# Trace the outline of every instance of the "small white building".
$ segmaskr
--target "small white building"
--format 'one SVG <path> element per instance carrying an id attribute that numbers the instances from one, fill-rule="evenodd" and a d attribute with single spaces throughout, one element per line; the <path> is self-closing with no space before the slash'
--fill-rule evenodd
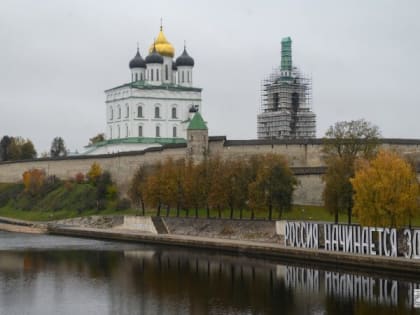
<path id="1" fill-rule="evenodd" d="M 143 59 L 138 48 L 134 57 L 129 63 L 131 74 L 131 82 L 106 90 L 106 124 L 105 141 L 88 146 L 85 154 L 92 155 L 141 150 L 151 147 L 165 144 L 186 143 L 186 132 L 189 121 L 195 112 L 201 111 L 201 88 L 193 87 L 193 77 L 194 59 L 188 54 L 185 46 L 181 55 L 174 60 L 175 49 L 166 39 L 161 26 L 159 34 L 150 47 L 148 55 Z"/>

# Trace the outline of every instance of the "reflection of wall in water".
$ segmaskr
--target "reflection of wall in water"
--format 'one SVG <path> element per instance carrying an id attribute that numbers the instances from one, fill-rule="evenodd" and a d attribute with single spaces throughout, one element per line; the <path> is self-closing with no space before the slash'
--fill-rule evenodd
<path id="1" fill-rule="evenodd" d="M 361 301 L 376 305 L 395 306 L 403 304 L 410 309 L 413 305 L 413 293 L 415 288 L 420 288 L 420 283 L 407 282 L 355 274 L 326 271 L 308 268 L 278 265 L 276 274 L 278 279 L 284 279 L 286 287 L 293 289 L 293 291 L 299 291 L 317 295 L 328 296 L 351 301 Z"/>

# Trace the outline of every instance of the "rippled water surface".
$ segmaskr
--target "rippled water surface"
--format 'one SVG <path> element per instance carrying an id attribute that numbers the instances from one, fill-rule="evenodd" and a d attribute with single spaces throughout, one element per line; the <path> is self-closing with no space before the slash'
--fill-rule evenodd
<path id="1" fill-rule="evenodd" d="M 420 280 L 412 277 L 407 279 L 404 275 L 390 276 L 344 270 L 319 269 L 313 266 L 298 265 L 294 262 L 286 263 L 210 252 L 144 245 L 73 238 L 0 232 L 0 314 L 198 314 L 383 314 L 420 314 L 420 309 L 414 308 L 414 289 L 420 288 Z"/>

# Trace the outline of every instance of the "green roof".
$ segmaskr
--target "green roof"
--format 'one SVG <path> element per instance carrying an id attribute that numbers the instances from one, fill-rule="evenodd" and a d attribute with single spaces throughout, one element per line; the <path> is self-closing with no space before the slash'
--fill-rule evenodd
<path id="1" fill-rule="evenodd" d="M 290 37 L 287 37 L 282 39 L 281 44 L 281 70 L 286 70 L 291 71 L 292 69 L 292 41 Z"/>
<path id="2" fill-rule="evenodd" d="M 98 142 L 94 144 L 86 146 L 86 148 L 93 147 L 100 147 L 111 144 L 134 144 L 138 143 L 145 144 L 152 144 L 156 143 L 161 144 L 169 144 L 186 143 L 186 140 L 182 138 L 161 138 L 141 137 L 130 137 L 126 138 L 110 139 L 104 141 Z"/>
<path id="3" fill-rule="evenodd" d="M 189 124 L 187 130 L 208 130 L 208 129 L 200 113 L 198 112 L 197 112 L 192 119 Z"/>
<path id="4" fill-rule="evenodd" d="M 137 82 L 132 82 L 128 83 L 109 89 L 105 90 L 105 93 L 106 92 L 124 87 L 128 87 L 140 89 L 151 89 L 160 90 L 164 89 L 164 90 L 185 91 L 195 91 L 199 92 L 203 90 L 201 88 L 191 87 L 187 87 L 176 84 L 168 83 L 163 83 L 159 85 L 154 85 L 150 84 L 145 81 L 135 81 Z"/>

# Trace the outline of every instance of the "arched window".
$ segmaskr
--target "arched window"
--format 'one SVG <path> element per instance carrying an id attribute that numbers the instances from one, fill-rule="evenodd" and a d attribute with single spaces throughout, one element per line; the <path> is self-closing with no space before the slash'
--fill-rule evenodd
<path id="1" fill-rule="evenodd" d="M 156 126 L 156 137 L 160 137 L 160 126 Z"/>
<path id="2" fill-rule="evenodd" d="M 137 117 L 141 118 L 142 116 L 143 118 L 143 113 L 142 106 L 138 106 L 137 109 Z"/>
<path id="3" fill-rule="evenodd" d="M 120 138 L 120 127 L 118 124 L 117 129 L 117 138 Z"/>
<path id="4" fill-rule="evenodd" d="M 140 125 L 138 127 L 138 135 L 139 137 L 143 137 L 143 127 L 144 126 Z"/>
<path id="5" fill-rule="evenodd" d="M 116 118 L 120 119 L 121 117 L 121 108 L 122 107 L 118 106 L 118 117 Z"/>
<path id="6" fill-rule="evenodd" d="M 181 82 L 184 83 L 184 71 L 182 71 L 182 78 Z"/>
<path id="7" fill-rule="evenodd" d="M 153 77 L 153 69 L 151 69 L 151 80 L 152 82 L 154 78 Z"/>
<path id="8" fill-rule="evenodd" d="M 187 71 L 187 82 L 190 82 L 190 73 L 191 72 Z"/>
<path id="9" fill-rule="evenodd" d="M 138 81 L 138 75 L 139 74 L 135 73 L 135 81 Z"/>
<path id="10" fill-rule="evenodd" d="M 177 136 L 177 129 L 175 125 L 173 128 L 173 138 L 176 138 Z"/>
<path id="11" fill-rule="evenodd" d="M 113 120 L 113 109 L 114 108 L 110 107 L 110 120 Z"/>
<path id="12" fill-rule="evenodd" d="M 157 105 L 155 108 L 155 118 L 160 118 L 160 109 Z"/>
<path id="13" fill-rule="evenodd" d="M 143 73 L 140 73 L 140 80 L 143 81 Z"/>
<path id="14" fill-rule="evenodd" d="M 168 66 L 166 63 L 165 68 L 165 80 L 169 80 L 169 75 Z"/>
<path id="15" fill-rule="evenodd" d="M 112 127 L 113 126 L 109 126 L 109 135 L 111 140 L 113 137 L 112 130 L 113 132 Z"/>
<path id="16" fill-rule="evenodd" d="M 126 129 L 125 127 L 125 136 L 128 137 L 129 135 L 129 129 L 128 125 L 125 125 Z"/>
<path id="17" fill-rule="evenodd" d="M 177 111 L 176 107 L 172 107 L 172 113 L 171 117 L 174 119 L 178 118 L 177 117 Z"/>
<path id="18" fill-rule="evenodd" d="M 129 106 L 127 103 L 125 106 L 125 117 L 128 118 L 129 116 Z"/>
<path id="19" fill-rule="evenodd" d="M 159 81 L 159 69 L 156 69 L 156 80 Z"/>

